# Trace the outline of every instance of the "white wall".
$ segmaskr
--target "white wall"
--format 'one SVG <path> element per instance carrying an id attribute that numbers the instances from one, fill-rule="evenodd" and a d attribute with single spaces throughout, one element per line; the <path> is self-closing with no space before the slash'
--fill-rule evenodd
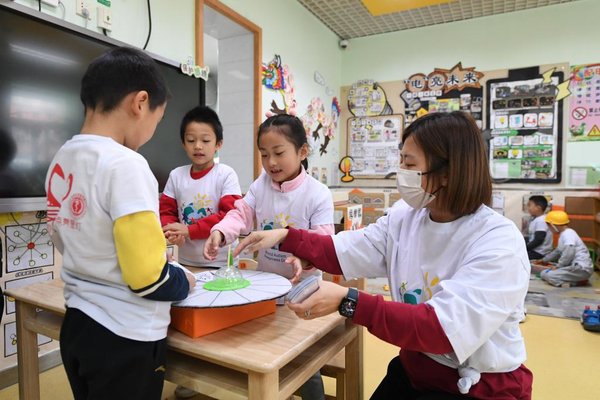
<path id="1" fill-rule="evenodd" d="M 349 48 L 342 53 L 342 85 L 349 85 L 360 79 L 371 78 L 380 81 L 393 81 L 405 79 L 414 73 L 432 71 L 435 67 L 449 68 L 461 60 L 464 67 L 475 67 L 479 71 L 517 68 L 562 62 L 567 62 L 573 65 L 600 62 L 600 26 L 597 21 L 600 14 L 600 0 L 581 0 L 573 2 L 481 18 L 355 39 L 351 40 Z M 564 148 L 563 165 L 588 166 L 600 164 L 600 141 L 592 142 L 570 142 Z M 568 136 L 567 119 L 564 123 L 563 135 Z M 568 168 L 563 168 L 563 178 L 568 172 Z"/>
<path id="2" fill-rule="evenodd" d="M 262 62 L 269 62 L 275 54 L 279 54 L 284 64 L 288 65 L 294 77 L 295 83 L 298 116 L 303 115 L 312 97 L 319 97 L 324 101 L 326 113 L 330 112 L 331 97 L 326 94 L 325 87 L 315 83 L 313 76 L 316 69 L 322 74 L 339 99 L 342 54 L 338 46 L 338 38 L 296 0 L 222 0 L 222 2 L 262 28 L 263 41 L 262 46 Z M 309 159 L 309 169 L 315 166 L 327 168 L 330 174 L 334 163 L 336 167 L 340 157 L 337 141 L 333 140 L 328 147 L 328 153 L 323 156 L 314 153 Z M 280 95 L 263 88 L 262 116 L 270 109 L 270 102 L 275 99 L 281 108 L 282 104 Z"/>
<path id="3" fill-rule="evenodd" d="M 152 20 L 152 34 L 146 50 L 178 62 L 185 61 L 189 55 L 194 56 L 194 35 L 195 29 L 194 6 L 194 0 L 177 0 L 174 7 L 174 2 L 167 0 L 151 0 Z M 147 5 L 145 0 L 113 0 L 110 7 L 112 14 L 112 31 L 108 32 L 108 36 L 136 47 L 142 48 L 146 41 L 149 27 Z M 63 19 L 68 22 L 87 28 L 95 32 L 102 33 L 101 29 L 97 28 L 96 7 L 101 5 L 94 0 L 87 0 L 91 10 L 90 19 L 86 21 L 83 17 L 76 15 L 76 0 L 60 0 L 64 5 L 64 12 L 62 6 L 54 7 L 42 4 L 42 12 Z M 15 2 L 38 10 L 38 0 L 16 0 Z"/>

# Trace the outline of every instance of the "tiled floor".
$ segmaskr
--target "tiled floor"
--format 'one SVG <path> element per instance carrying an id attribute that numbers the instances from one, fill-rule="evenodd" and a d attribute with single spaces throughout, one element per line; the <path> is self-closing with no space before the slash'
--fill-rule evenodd
<path id="1" fill-rule="evenodd" d="M 600 371 L 600 333 L 593 333 L 583 330 L 579 322 L 567 319 L 528 315 L 527 320 L 520 326 L 526 340 L 528 355 L 527 366 L 534 372 L 534 400 L 576 399 L 581 400 L 594 400 L 600 398 L 598 383 L 598 375 Z M 388 362 L 397 354 L 398 349 L 366 333 L 364 348 L 364 369 L 365 373 L 364 398 L 367 399 L 385 374 Z M 41 374 L 41 384 L 42 400 L 67 400 L 72 398 L 63 368 L 57 367 Z M 14 400 L 18 398 L 18 390 L 16 385 L 0 391 L 0 400 Z M 167 382 L 163 392 L 163 399 L 174 400 L 174 385 Z M 330 381 L 326 381 L 326 389 L 329 393 L 334 387 Z M 198 396 L 193 400 L 198 400 L 202 398 Z"/>

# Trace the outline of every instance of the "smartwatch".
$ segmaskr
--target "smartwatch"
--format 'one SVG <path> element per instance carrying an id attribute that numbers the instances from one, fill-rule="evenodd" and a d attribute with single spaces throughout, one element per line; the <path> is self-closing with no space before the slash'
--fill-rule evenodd
<path id="1" fill-rule="evenodd" d="M 352 318 L 355 312 L 358 299 L 358 295 L 359 293 L 357 289 L 351 287 L 348 291 L 347 295 L 343 298 L 339 306 L 338 310 L 341 315 L 347 318 Z"/>

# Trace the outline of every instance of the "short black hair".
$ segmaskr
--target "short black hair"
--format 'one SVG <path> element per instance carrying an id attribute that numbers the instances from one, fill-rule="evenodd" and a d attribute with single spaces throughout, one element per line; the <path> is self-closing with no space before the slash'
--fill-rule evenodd
<path id="1" fill-rule="evenodd" d="M 110 112 L 130 93 L 144 90 L 148 92 L 150 109 L 153 110 L 166 102 L 170 95 L 167 84 L 156 63 L 150 56 L 140 50 L 128 47 L 117 47 L 102 54 L 91 62 L 82 78 L 80 96 L 82 102 L 85 108 L 93 110 L 99 108 L 101 112 Z"/>
<path id="2" fill-rule="evenodd" d="M 218 143 L 223 140 L 223 128 L 217 113 L 208 106 L 197 106 L 186 113 L 182 120 L 180 128 L 180 133 L 181 141 L 184 142 L 185 131 L 188 125 L 193 122 L 201 123 L 205 123 L 211 126 L 216 136 L 217 142 Z"/>
<path id="3" fill-rule="evenodd" d="M 287 114 L 277 114 L 266 119 L 259 127 L 257 137 L 257 144 L 258 146 L 261 135 L 273 129 L 284 135 L 294 146 L 297 152 L 304 144 L 308 144 L 306 134 L 306 130 L 301 120 L 295 116 Z M 308 160 L 304 159 L 301 163 L 308 172 Z"/>
<path id="4" fill-rule="evenodd" d="M 545 211 L 548 205 L 548 202 L 545 196 L 538 195 L 534 195 L 529 198 L 529 200 L 541 208 L 543 213 Z"/>

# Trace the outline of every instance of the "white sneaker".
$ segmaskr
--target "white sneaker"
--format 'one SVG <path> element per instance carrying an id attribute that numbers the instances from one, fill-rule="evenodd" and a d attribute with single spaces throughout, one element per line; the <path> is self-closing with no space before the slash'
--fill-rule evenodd
<path id="1" fill-rule="evenodd" d="M 174 394 L 175 394 L 176 398 L 181 399 L 186 399 L 191 398 L 195 396 L 200 393 L 193 390 L 180 385 L 178 385 L 175 390 Z"/>

